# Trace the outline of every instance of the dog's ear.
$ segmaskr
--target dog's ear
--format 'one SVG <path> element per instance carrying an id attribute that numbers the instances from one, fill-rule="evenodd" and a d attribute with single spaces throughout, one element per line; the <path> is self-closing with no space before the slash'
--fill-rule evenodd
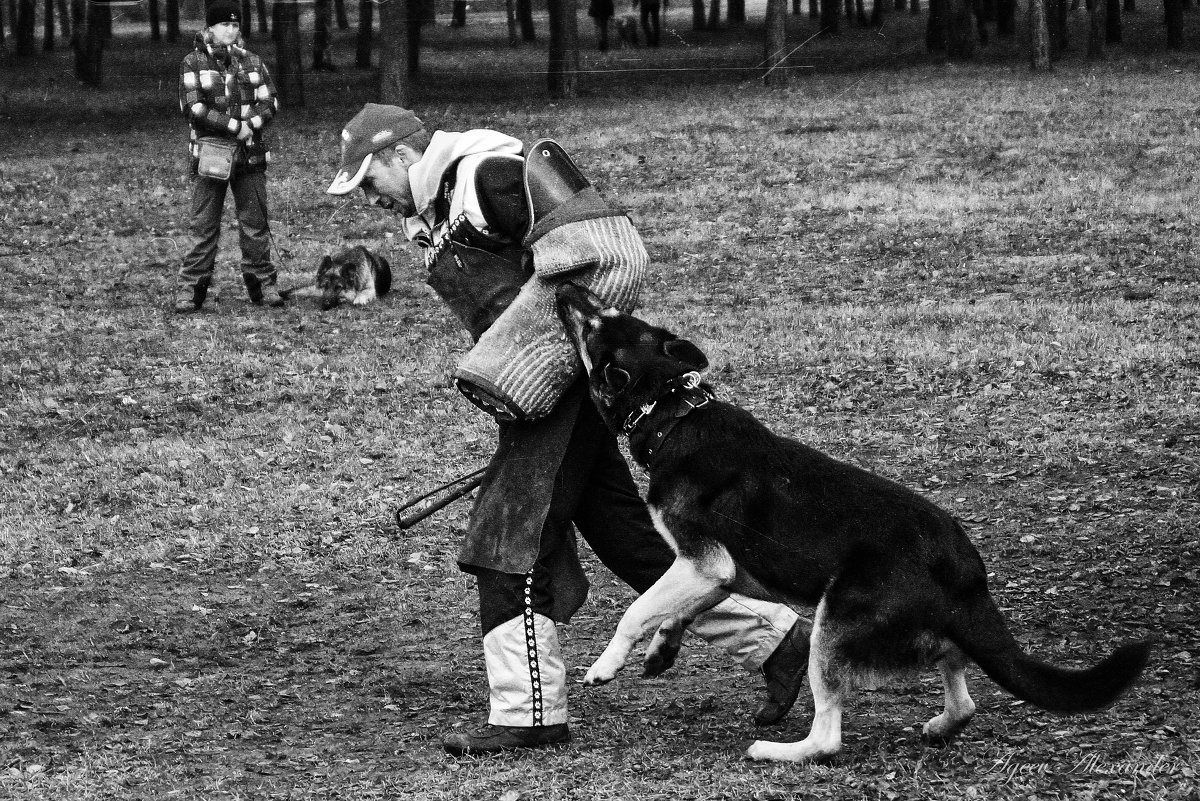
<path id="1" fill-rule="evenodd" d="M 332 263 L 332 259 L 330 255 L 325 255 L 322 259 L 318 267 L 318 272 L 326 271 Z"/>
<path id="2" fill-rule="evenodd" d="M 708 365 L 708 360 L 701 350 L 690 341 L 678 338 L 665 341 L 662 348 L 666 355 L 679 361 L 697 371 L 704 370 Z"/>
<path id="3" fill-rule="evenodd" d="M 623 369 L 608 363 L 603 369 L 603 377 L 608 388 L 614 393 L 618 393 L 625 389 L 631 379 L 630 373 Z"/>

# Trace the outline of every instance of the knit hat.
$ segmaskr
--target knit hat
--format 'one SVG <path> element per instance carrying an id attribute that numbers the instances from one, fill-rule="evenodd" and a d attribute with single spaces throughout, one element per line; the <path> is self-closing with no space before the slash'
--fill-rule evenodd
<path id="1" fill-rule="evenodd" d="M 342 141 L 341 164 L 334 180 L 327 190 L 330 195 L 345 195 L 358 186 L 370 165 L 373 154 L 402 141 L 422 153 L 429 144 L 430 137 L 421 120 L 411 111 L 397 106 L 369 103 L 349 121 L 341 134 Z"/>
<path id="2" fill-rule="evenodd" d="M 212 26 L 220 23 L 231 22 L 241 23 L 241 10 L 240 3 L 235 0 L 214 0 L 206 7 L 206 26 Z"/>

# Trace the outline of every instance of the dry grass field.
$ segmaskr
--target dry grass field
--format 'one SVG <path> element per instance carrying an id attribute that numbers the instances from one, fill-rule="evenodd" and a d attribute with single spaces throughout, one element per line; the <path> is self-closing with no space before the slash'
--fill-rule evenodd
<path id="1" fill-rule="evenodd" d="M 922 746 L 916 729 L 941 699 L 935 676 L 859 694 L 847 712 L 845 753 L 830 766 L 766 765 L 743 760 L 760 683 L 697 642 L 667 676 L 572 691 L 572 748 L 490 760 L 450 760 L 438 746 L 444 730 L 481 720 L 487 701 L 472 581 L 454 563 L 468 504 L 458 503 L 406 533 L 393 525 L 397 501 L 482 465 L 490 452 L 494 424 L 456 393 L 447 376 L 470 344 L 429 291 L 393 220 L 353 199 L 326 197 L 341 126 L 372 93 L 370 74 L 350 69 L 307 77 L 308 107 L 281 113 L 270 188 L 278 260 L 288 282 L 309 279 L 320 256 L 349 242 L 380 249 L 396 268 L 395 292 L 369 308 L 252 307 L 239 284 L 231 214 L 221 249 L 221 301 L 190 317 L 166 312 L 186 238 L 185 126 L 175 107 L 175 68 L 185 49 L 123 32 L 107 53 L 108 86 L 95 93 L 73 83 L 67 53 L 0 62 L 0 744 L 0 796 L 16 799 L 965 799 L 1197 799 L 1199 682 L 1200 258 L 1197 249 L 1200 100 L 1196 48 L 1167 55 L 1156 48 L 1159 10 L 1130 17 L 1126 45 L 1101 64 L 1082 61 L 1083 15 L 1072 16 L 1075 48 L 1049 75 L 1031 75 L 1015 44 L 994 44 L 973 64 L 928 65 L 919 50 L 922 19 L 895 14 L 886 27 L 804 45 L 789 89 L 770 93 L 755 81 L 756 33 L 691 34 L 686 8 L 671 6 L 673 37 L 660 51 L 586 51 L 582 98 L 565 104 L 545 101 L 542 44 L 509 51 L 500 25 L 480 14 L 462 31 L 430 29 L 417 110 L 438 127 L 496 127 L 528 140 L 550 135 L 564 144 L 607 197 L 629 210 L 654 257 L 643 312 L 706 348 L 717 393 L 750 409 L 779 431 L 920 489 L 961 517 L 990 569 L 992 590 L 1028 649 L 1069 665 L 1093 660 L 1127 637 L 1161 639 L 1143 681 L 1110 711 L 1057 717 L 1016 702 L 973 670 L 978 717 L 962 738 L 941 749 Z M 633 596 L 590 560 L 593 596 L 563 635 L 573 679 L 579 680 Z M 776 734 L 803 738 L 810 714 L 804 697 Z M 351 64 L 352 42 L 339 37 L 335 60 Z M 813 32 L 802 18 L 791 38 L 799 44 Z"/>

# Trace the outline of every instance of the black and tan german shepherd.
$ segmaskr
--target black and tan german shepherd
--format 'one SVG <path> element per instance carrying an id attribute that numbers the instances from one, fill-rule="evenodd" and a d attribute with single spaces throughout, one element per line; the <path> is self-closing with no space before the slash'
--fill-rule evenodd
<path id="1" fill-rule="evenodd" d="M 331 255 L 324 256 L 317 269 L 315 285 L 321 296 L 320 306 L 324 310 L 332 309 L 344 301 L 357 305 L 365 305 L 390 292 L 392 280 L 391 268 L 387 260 L 362 246 L 355 246 Z"/>
<path id="2" fill-rule="evenodd" d="M 1084 712 L 1108 706 L 1132 685 L 1148 662 L 1150 642 L 1126 643 L 1093 668 L 1067 670 L 1027 655 L 1010 632 L 987 587 L 985 565 L 958 521 L 926 498 L 898 484 L 771 432 L 746 411 L 716 399 L 699 377 L 708 360 L 693 343 L 601 303 L 584 288 L 568 283 L 557 290 L 558 312 L 585 365 L 593 400 L 612 431 L 627 435 L 632 455 L 649 473 L 647 503 L 655 525 L 677 556 L 669 570 L 627 609 L 610 644 L 585 675 L 587 686 L 612 681 L 639 639 L 655 634 L 645 656 L 650 675 L 672 662 L 685 624 L 732 592 L 814 608 L 808 675 L 816 711 L 808 738 L 796 743 L 755 742 L 748 751 L 750 758 L 798 761 L 828 758 L 840 751 L 842 704 L 852 687 L 936 664 L 945 687 L 945 710 L 923 726 L 925 738 L 946 741 L 968 724 L 976 709 L 965 684 L 965 664 L 974 662 L 999 685 L 1021 699 L 1054 712 Z"/>

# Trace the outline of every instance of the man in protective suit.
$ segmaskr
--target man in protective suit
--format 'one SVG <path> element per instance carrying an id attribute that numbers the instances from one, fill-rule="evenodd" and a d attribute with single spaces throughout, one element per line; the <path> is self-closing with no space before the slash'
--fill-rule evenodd
<path id="1" fill-rule="evenodd" d="M 566 622 L 586 598 L 587 584 L 578 556 L 573 525 L 605 566 L 641 594 L 673 563 L 674 555 L 654 527 L 614 435 L 606 428 L 587 395 L 586 379 L 574 381 L 549 413 L 535 420 L 500 420 L 498 445 L 478 492 L 458 559 L 461 569 L 476 575 L 491 707 L 488 723 L 477 731 L 452 733 L 442 743 L 450 754 L 471 755 L 569 743 L 565 668 L 555 625 Z M 492 130 L 429 133 L 411 110 L 368 103 L 342 131 L 341 165 L 328 193 L 342 196 L 361 186 L 368 202 L 402 215 L 404 234 L 424 250 L 429 282 L 477 341 L 507 309 L 534 274 L 529 235 L 587 182 L 565 155 L 528 171 L 521 141 Z M 694 621 L 689 630 L 726 651 L 743 667 L 766 677 L 767 698 L 754 717 L 759 726 L 776 724 L 791 709 L 806 674 L 810 624 L 787 607 L 734 595 Z"/>

